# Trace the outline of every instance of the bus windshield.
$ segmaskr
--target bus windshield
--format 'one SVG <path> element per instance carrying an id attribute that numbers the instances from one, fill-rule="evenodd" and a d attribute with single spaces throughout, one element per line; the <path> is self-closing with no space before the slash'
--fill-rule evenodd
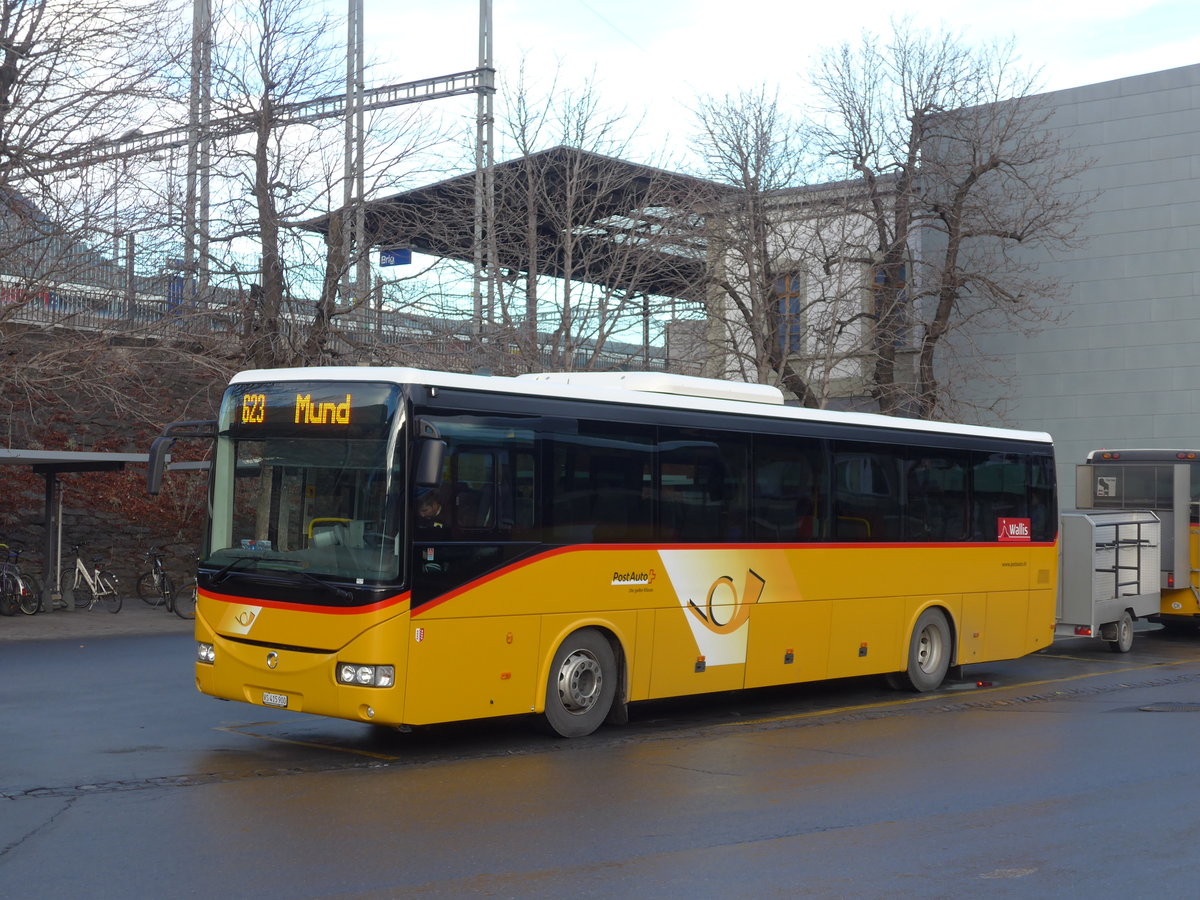
<path id="1" fill-rule="evenodd" d="M 247 404 L 239 397 L 227 398 L 213 471 L 212 517 L 205 565 L 229 574 L 291 575 L 320 577 L 360 584 L 394 582 L 400 578 L 403 510 L 403 445 L 385 420 L 370 428 L 361 427 L 350 433 L 329 429 L 306 431 L 288 423 L 272 428 L 269 415 L 260 423 L 263 401 L 270 411 L 274 398 L 259 391 L 254 404 Z M 248 408 L 252 428 L 236 420 Z"/>

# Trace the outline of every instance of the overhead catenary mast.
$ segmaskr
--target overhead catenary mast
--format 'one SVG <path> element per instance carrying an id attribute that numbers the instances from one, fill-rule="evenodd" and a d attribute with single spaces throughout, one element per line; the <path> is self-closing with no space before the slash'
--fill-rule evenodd
<path id="1" fill-rule="evenodd" d="M 483 316 L 483 283 L 486 279 L 489 316 L 494 302 L 493 261 L 495 257 L 493 230 L 494 207 L 492 174 L 494 70 L 492 64 L 492 0 L 480 0 L 478 69 L 367 89 L 364 82 L 364 32 L 361 0 L 350 0 L 346 93 L 279 105 L 274 111 L 279 124 L 298 124 L 332 118 L 346 118 L 346 175 L 344 215 L 354 209 L 353 227 L 346 221 L 347 237 L 363 244 L 357 252 L 356 291 L 368 290 L 369 268 L 365 231 L 363 146 L 365 112 L 473 93 L 477 95 L 476 209 L 475 224 L 476 245 L 475 274 L 476 322 L 481 331 Z M 31 167 L 33 173 L 45 175 L 182 147 L 187 147 L 183 272 L 186 298 L 208 289 L 209 179 L 212 140 L 252 132 L 257 124 L 251 112 L 214 120 L 211 116 L 211 71 L 212 27 L 210 0 L 194 0 L 188 126 L 89 142 Z"/>

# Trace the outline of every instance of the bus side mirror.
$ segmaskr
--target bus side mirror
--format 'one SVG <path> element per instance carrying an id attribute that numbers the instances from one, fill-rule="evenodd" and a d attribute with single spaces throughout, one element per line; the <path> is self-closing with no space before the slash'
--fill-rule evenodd
<path id="1" fill-rule="evenodd" d="M 446 441 L 436 438 L 422 438 L 419 443 L 419 454 L 415 474 L 415 487 L 438 487 L 441 483 L 443 463 L 447 446 Z"/>
<path id="2" fill-rule="evenodd" d="M 151 495 L 156 495 L 160 492 L 167 459 L 170 450 L 174 444 L 176 439 L 172 437 L 160 436 L 153 441 L 149 451 L 147 478 L 147 492 Z"/>
<path id="3" fill-rule="evenodd" d="M 153 441 L 148 454 L 147 492 L 152 495 L 156 495 L 160 492 L 169 452 L 178 438 L 205 439 L 211 441 L 216 439 L 217 420 L 191 420 L 171 423 L 164 428 L 162 433 Z"/>

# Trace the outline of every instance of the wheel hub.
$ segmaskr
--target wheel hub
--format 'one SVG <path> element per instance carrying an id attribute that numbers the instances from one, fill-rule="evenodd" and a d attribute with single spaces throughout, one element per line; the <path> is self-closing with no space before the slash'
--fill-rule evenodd
<path id="1" fill-rule="evenodd" d="M 920 635 L 917 656 L 917 663 L 922 671 L 928 673 L 936 670 L 939 665 L 942 651 L 940 630 L 932 628 L 924 628 Z"/>
<path id="2" fill-rule="evenodd" d="M 575 713 L 585 712 L 595 705 L 600 695 L 603 679 L 601 668 L 597 659 L 585 650 L 577 650 L 569 655 L 564 661 L 558 675 L 558 691 L 563 707 L 570 712 Z"/>

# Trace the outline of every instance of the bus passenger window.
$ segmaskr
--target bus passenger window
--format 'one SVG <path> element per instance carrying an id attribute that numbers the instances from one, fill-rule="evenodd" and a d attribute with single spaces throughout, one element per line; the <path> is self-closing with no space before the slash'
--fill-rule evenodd
<path id="1" fill-rule="evenodd" d="M 835 445 L 834 464 L 834 527 L 836 539 L 857 542 L 902 541 L 904 532 L 901 470 L 899 450 L 882 445 L 840 442 Z"/>
<path id="2" fill-rule="evenodd" d="M 968 525 L 968 496 L 967 492 L 968 454 L 937 450 L 928 451 L 918 448 L 911 451 L 914 455 L 908 462 L 905 508 L 905 539 L 916 541 L 958 541 L 966 538 Z"/>
<path id="3" fill-rule="evenodd" d="M 662 540 L 708 542 L 748 540 L 747 515 L 748 448 L 746 438 L 738 434 L 663 427 L 659 430 L 660 536 Z"/>
<path id="4" fill-rule="evenodd" d="M 1025 458 L 1017 453 L 977 453 L 973 454 L 972 481 L 972 506 L 973 510 L 972 539 L 979 541 L 996 541 L 998 532 L 997 525 L 1000 518 L 1029 518 L 1029 508 L 1027 493 L 1027 468 Z"/>
<path id="5" fill-rule="evenodd" d="M 824 456 L 820 442 L 801 439 L 788 439 L 769 436 L 754 436 L 753 514 L 752 519 L 753 539 L 758 541 L 781 542 L 810 541 L 824 537 Z"/>
<path id="6" fill-rule="evenodd" d="M 554 543 L 641 542 L 653 540 L 653 503 L 646 490 L 653 470 L 653 429 L 649 427 L 580 421 L 577 432 L 546 432 L 551 441 L 551 497 L 548 506 L 547 540 Z"/>

